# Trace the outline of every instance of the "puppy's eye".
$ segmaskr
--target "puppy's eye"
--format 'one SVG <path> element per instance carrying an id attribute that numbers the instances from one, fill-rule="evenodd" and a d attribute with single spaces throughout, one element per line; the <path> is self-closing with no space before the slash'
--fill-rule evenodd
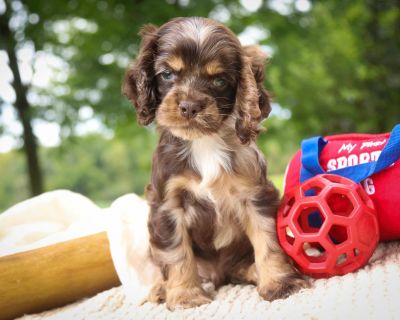
<path id="1" fill-rule="evenodd" d="M 226 83 L 225 79 L 221 78 L 222 77 L 218 77 L 214 79 L 213 82 L 212 82 L 215 87 L 220 87 L 218 88 L 224 87 Z"/>
<path id="2" fill-rule="evenodd" d="M 169 81 L 174 79 L 175 78 L 175 74 L 171 71 L 170 70 L 166 70 L 161 73 L 161 76 L 164 80 L 168 80 Z"/>

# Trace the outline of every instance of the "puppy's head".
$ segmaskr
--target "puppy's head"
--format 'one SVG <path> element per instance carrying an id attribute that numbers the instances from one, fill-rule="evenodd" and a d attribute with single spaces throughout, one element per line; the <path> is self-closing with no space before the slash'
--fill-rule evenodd
<path id="1" fill-rule="evenodd" d="M 157 124 L 180 138 L 191 140 L 210 134 L 218 132 L 225 120 L 230 117 L 235 119 L 234 125 L 241 143 L 247 143 L 256 137 L 260 120 L 269 114 L 270 108 L 268 96 L 263 86 L 265 57 L 261 51 L 255 47 L 242 47 L 234 34 L 223 25 L 209 19 L 194 17 L 192 18 L 177 18 L 158 28 L 151 25 L 144 26 L 141 33 L 142 41 L 138 57 L 127 71 L 123 87 L 124 94 L 130 99 L 137 109 L 138 120 L 141 125 L 146 125 L 156 119 Z"/>

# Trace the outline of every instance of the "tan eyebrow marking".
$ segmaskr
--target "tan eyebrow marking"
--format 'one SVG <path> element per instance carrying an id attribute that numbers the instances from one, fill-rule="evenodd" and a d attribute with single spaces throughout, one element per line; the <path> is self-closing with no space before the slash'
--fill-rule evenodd
<path id="1" fill-rule="evenodd" d="M 212 61 L 208 63 L 207 63 L 205 67 L 205 69 L 208 75 L 213 75 L 218 74 L 223 72 L 224 70 L 220 63 L 216 61 Z"/>
<path id="2" fill-rule="evenodd" d="M 168 62 L 167 63 L 173 71 L 178 72 L 182 70 L 185 66 L 183 61 L 180 57 L 176 56 L 171 56 L 173 57 L 168 58 L 166 62 Z"/>

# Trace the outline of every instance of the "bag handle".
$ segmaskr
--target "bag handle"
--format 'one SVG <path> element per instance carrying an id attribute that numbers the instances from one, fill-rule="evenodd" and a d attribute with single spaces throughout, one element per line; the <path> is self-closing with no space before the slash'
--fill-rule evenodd
<path id="1" fill-rule="evenodd" d="M 370 176 L 384 170 L 395 162 L 400 158 L 400 124 L 397 124 L 393 129 L 386 145 L 383 149 L 377 161 L 370 162 L 330 171 L 329 173 L 346 177 L 358 183 Z M 300 177 L 300 181 L 303 182 L 313 177 L 318 174 L 326 173 L 322 168 L 319 162 L 319 158 L 322 150 L 328 142 L 321 137 L 315 137 L 303 140 L 301 147 L 302 153 L 301 159 L 302 165 Z"/>

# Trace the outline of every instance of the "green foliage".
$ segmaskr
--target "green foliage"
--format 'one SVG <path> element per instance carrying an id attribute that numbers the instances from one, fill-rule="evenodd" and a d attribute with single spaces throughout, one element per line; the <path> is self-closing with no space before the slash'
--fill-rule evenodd
<path id="1" fill-rule="evenodd" d="M 274 116 L 264 121 L 265 131 L 260 135 L 257 141 L 257 144 L 266 157 L 268 166 L 268 174 L 281 174 L 284 172 L 289 161 L 292 156 L 299 147 L 298 142 L 299 137 L 296 137 L 296 133 L 295 127 L 290 125 L 287 120 L 281 119 L 275 116 Z"/>
<path id="2" fill-rule="evenodd" d="M 282 174 L 273 174 L 269 176 L 269 178 L 279 191 L 281 195 L 283 194 L 284 184 L 284 175 Z"/>
<path id="3" fill-rule="evenodd" d="M 61 147 L 41 150 L 47 184 L 45 189 L 67 188 L 84 194 L 98 201 L 110 201 L 122 194 L 130 192 L 142 193 L 149 176 L 151 157 L 157 138 L 153 128 L 138 128 L 131 104 L 121 95 L 121 81 L 128 63 L 137 54 L 139 41 L 138 32 L 143 24 L 148 23 L 159 25 L 176 16 L 208 16 L 213 12 L 224 10 L 230 12 L 225 23 L 239 34 L 249 26 L 256 26 L 265 31 L 267 36 L 259 42 L 273 50 L 267 72 L 266 85 L 279 105 L 290 114 L 290 118 L 273 115 L 262 124 L 267 130 L 258 138 L 258 145 L 267 156 L 269 172 L 280 186 L 281 177 L 290 158 L 297 149 L 301 140 L 312 135 L 333 134 L 353 131 L 366 132 L 388 132 L 394 124 L 400 121 L 400 10 L 398 1 L 362 0 L 344 1 L 340 0 L 312 1 L 309 10 L 299 11 L 293 2 L 288 2 L 286 14 L 272 9 L 272 1 L 267 1 L 255 12 L 246 11 L 238 0 L 175 1 L 148 0 L 125 1 L 121 0 L 101 1 L 54 0 L 50 1 L 24 1 L 23 5 L 28 14 L 36 14 L 40 20 L 28 22 L 16 32 L 20 45 L 29 42 L 34 44 L 36 52 L 45 52 L 57 56 L 63 63 L 48 88 L 30 87 L 30 93 L 38 98 L 31 100 L 36 118 L 58 123 L 63 127 L 61 133 L 63 141 Z M 0 209 L 28 196 L 24 179 L 25 172 L 22 155 L 16 151 L 0 155 L 1 176 L 0 183 Z M 93 117 L 100 120 L 113 135 L 113 139 L 106 139 L 98 135 L 83 137 L 77 135 L 79 124 L 85 122 L 80 112 L 86 106 L 93 108 Z"/>
<path id="4" fill-rule="evenodd" d="M 45 150 L 44 163 L 46 177 L 49 182 L 47 186 L 48 190 L 66 188 L 84 194 L 96 201 L 111 201 L 125 193 L 132 192 L 143 195 L 143 186 L 149 181 L 150 161 L 137 152 L 142 152 L 147 155 L 152 152 L 152 147 L 155 143 L 153 135 L 135 137 L 129 141 L 122 141 L 118 139 L 106 139 L 98 135 L 89 135 L 82 138 L 68 140 L 59 147 Z"/>
<path id="5" fill-rule="evenodd" d="M 271 31 L 272 36 L 270 40 L 276 50 L 271 62 L 269 77 L 269 81 L 279 103 L 290 110 L 292 114 L 290 124 L 295 125 L 298 132 L 303 135 L 331 134 L 355 131 L 376 132 L 389 131 L 395 123 L 400 120 L 400 110 L 398 106 L 400 101 L 400 63 L 398 57 L 400 53 L 400 42 L 399 33 L 394 33 L 400 22 L 399 6 L 393 1 L 335 1 L 314 2 L 311 11 L 304 13 L 299 13 L 287 16 L 276 23 L 268 23 L 268 12 L 263 12 L 265 24 Z"/>
<path id="6" fill-rule="evenodd" d="M 13 151 L 5 154 L 0 154 L 0 176 L 1 174 L 0 183 L 0 213 L 5 209 L 11 205 L 15 203 L 19 202 L 29 197 L 29 191 L 27 182 L 26 177 L 27 173 L 23 155 L 20 151 Z"/>
<path id="7" fill-rule="evenodd" d="M 129 62 L 134 58 L 138 51 L 139 39 L 138 32 L 144 24 L 149 23 L 159 25 L 174 17 L 194 15 L 207 16 L 208 12 L 214 7 L 214 1 L 192 1 L 186 6 L 159 0 L 133 1 L 116 0 L 112 1 L 82 1 L 71 0 L 67 1 L 28 1 L 24 4 L 27 11 L 40 17 L 39 24 L 28 24 L 25 31 L 27 39 L 31 39 L 35 44 L 36 50 L 42 50 L 58 57 L 67 62 L 67 67 L 59 71 L 60 76 L 52 80 L 53 84 L 44 90 L 31 89 L 45 99 L 35 107 L 37 116 L 52 121 L 56 121 L 66 128 L 62 132 L 64 137 L 75 134 L 76 123 L 80 121 L 79 111 L 82 107 L 89 106 L 95 110 L 95 114 L 104 124 L 113 129 L 117 126 L 132 122 L 132 108 L 128 101 L 122 97 L 121 90 L 122 79 Z"/>
<path id="8" fill-rule="evenodd" d="M 46 186 L 46 191 L 58 189 L 68 189 L 83 194 L 98 203 L 107 205 L 121 195 L 132 192 L 142 195 L 144 191 L 144 187 L 149 181 L 151 163 L 148 156 L 153 152 L 156 142 L 156 135 L 149 132 L 145 134 L 133 136 L 129 141 L 116 138 L 107 139 L 100 135 L 88 135 L 84 137 L 67 139 L 61 146 L 54 148 L 42 148 L 41 153 L 45 177 L 48 182 Z M 6 154 L 0 154 L 0 168 L 2 168 L 0 183 L 0 212 L 13 204 L 25 199 L 29 196 L 23 156 L 20 152 L 14 151 Z"/>

